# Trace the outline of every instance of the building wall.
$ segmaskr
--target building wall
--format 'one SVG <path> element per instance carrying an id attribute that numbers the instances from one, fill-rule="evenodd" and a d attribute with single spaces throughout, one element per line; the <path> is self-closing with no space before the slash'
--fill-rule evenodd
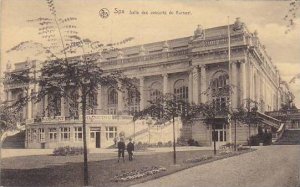
<path id="1" fill-rule="evenodd" d="M 162 94 L 173 93 L 174 89 L 174 84 L 177 80 L 182 79 L 188 88 L 188 101 L 197 104 L 201 102 L 204 103 L 212 100 L 211 96 L 203 93 L 205 92 L 209 93 L 211 81 L 216 72 L 228 72 L 230 83 L 233 87 L 233 94 L 229 95 L 231 96 L 232 109 L 244 104 L 245 99 L 249 98 L 258 102 L 264 101 L 264 106 L 259 107 L 262 112 L 278 109 L 278 90 L 280 86 L 279 81 L 279 74 L 271 59 L 266 52 L 265 48 L 260 42 L 256 33 L 251 33 L 244 24 L 237 20 L 235 23 L 229 26 L 231 45 L 229 59 L 228 42 L 228 26 L 223 26 L 206 29 L 205 30 L 199 27 L 195 30 L 194 35 L 186 37 L 125 48 L 106 54 L 102 57 L 98 54 L 94 54 L 93 60 L 99 63 L 103 70 L 108 72 L 118 70 L 122 71 L 126 76 L 138 78 L 141 94 L 140 110 L 149 105 L 151 86 L 154 82 L 159 82 L 161 86 L 160 90 Z M 4 87 L 8 100 L 15 100 L 18 94 L 30 94 L 38 91 L 38 85 L 19 85 L 7 82 Z M 211 128 L 208 128 L 200 122 L 194 122 L 199 124 L 191 127 L 191 137 L 196 139 L 204 145 L 209 145 L 211 142 Z M 23 118 L 31 121 L 37 116 L 44 117 L 43 112 L 46 108 L 48 102 L 46 98 L 43 102 L 36 104 L 29 102 L 23 111 Z M 98 92 L 98 105 L 93 114 L 100 115 L 108 115 L 108 87 L 102 87 Z M 118 92 L 118 106 L 116 115 L 120 115 L 128 113 L 122 92 Z M 7 69 L 7 74 L 15 70 L 21 70 L 26 68 L 36 63 L 41 64 L 36 62 L 26 61 L 27 62 L 16 63 L 15 69 L 11 67 Z M 61 117 L 68 117 L 69 112 L 67 99 L 63 97 L 61 101 L 62 112 Z M 132 125 L 127 127 L 123 124 L 114 124 L 118 127 L 118 131 L 124 127 L 124 131 L 128 134 L 132 133 Z M 244 130 L 239 128 L 240 139 L 238 141 L 244 141 L 245 134 Z M 104 133 L 105 124 L 87 124 L 101 127 L 101 133 Z M 39 144 L 31 143 L 29 147 L 39 147 Z M 46 147 L 53 147 L 53 143 L 46 143 Z M 183 132 L 187 133 L 189 127 L 184 127 Z M 59 126 L 63 123 L 71 123 L 69 122 L 60 122 L 55 125 Z M 44 126 L 43 123 L 35 123 L 34 125 Z M 35 66 L 36 73 L 38 71 L 39 66 Z M 112 143 L 110 139 L 102 142 L 107 142 Z M 32 124 L 28 123 L 28 129 Z M 107 137 L 101 134 L 101 138 Z M 77 145 L 76 141 L 71 143 Z"/>

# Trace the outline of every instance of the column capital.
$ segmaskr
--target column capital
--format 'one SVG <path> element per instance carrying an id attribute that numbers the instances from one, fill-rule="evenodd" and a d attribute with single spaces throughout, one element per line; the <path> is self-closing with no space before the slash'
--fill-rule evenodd
<path id="1" fill-rule="evenodd" d="M 207 67 L 207 65 L 206 64 L 202 64 L 198 66 L 202 69 L 206 69 Z"/>
<path id="2" fill-rule="evenodd" d="M 163 78 L 164 77 L 168 77 L 168 73 L 162 73 Z"/>

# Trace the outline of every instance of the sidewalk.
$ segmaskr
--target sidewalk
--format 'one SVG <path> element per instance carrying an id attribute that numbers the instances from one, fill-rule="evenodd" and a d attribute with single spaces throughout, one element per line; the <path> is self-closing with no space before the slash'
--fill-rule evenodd
<path id="1" fill-rule="evenodd" d="M 53 153 L 53 149 L 1 149 L 2 153 L 1 157 L 3 158 L 16 157 L 21 156 L 40 155 L 48 155 Z M 171 152 L 173 151 L 173 147 L 162 147 L 160 148 L 148 148 L 147 150 L 143 151 L 135 151 L 135 155 L 146 155 L 160 153 Z M 213 150 L 213 147 L 197 147 L 189 146 L 185 146 L 183 147 L 176 147 L 176 151 L 180 152 L 181 151 L 187 151 L 206 150 Z M 116 154 L 117 150 L 118 149 L 110 149 L 101 148 L 97 149 L 90 149 L 89 153 L 107 153 Z"/>

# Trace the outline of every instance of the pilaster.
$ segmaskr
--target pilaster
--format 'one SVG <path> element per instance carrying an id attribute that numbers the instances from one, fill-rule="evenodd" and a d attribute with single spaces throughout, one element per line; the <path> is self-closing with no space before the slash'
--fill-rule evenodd
<path id="1" fill-rule="evenodd" d="M 97 111 L 98 109 L 97 114 L 100 114 L 102 110 L 102 89 L 101 85 L 100 85 L 97 91 Z"/>
<path id="2" fill-rule="evenodd" d="M 235 61 L 231 63 L 231 70 L 230 74 L 231 78 L 231 84 L 230 82 L 232 89 L 233 93 L 231 95 L 232 108 L 237 108 L 237 103 L 238 105 L 237 101 L 238 95 L 237 91 L 238 93 L 237 76 L 237 62 Z"/>
<path id="3" fill-rule="evenodd" d="M 201 92 L 201 101 L 202 103 L 206 103 L 207 101 L 207 93 L 206 95 L 207 87 L 206 68 L 207 68 L 206 65 L 202 65 L 201 67 L 200 65 L 201 73 L 201 90 L 200 88 Z"/>
<path id="4" fill-rule="evenodd" d="M 191 104 L 193 101 L 193 73 L 191 70 L 189 73 L 189 79 L 188 94 L 188 100 Z"/>
<path id="5" fill-rule="evenodd" d="M 30 98 L 27 104 L 27 107 L 26 111 L 27 109 L 27 114 L 26 119 L 31 119 L 32 117 L 32 102 Z M 32 90 L 30 86 L 27 91 L 27 97 L 31 98 L 29 97 L 31 97 Z"/>
<path id="6" fill-rule="evenodd" d="M 247 97 L 247 87 L 246 83 L 247 85 L 246 80 L 246 65 L 244 61 L 241 61 L 240 64 L 240 89 L 241 93 L 240 91 L 241 94 L 240 95 L 241 97 L 240 100 L 241 105 L 243 102 Z"/>
<path id="7" fill-rule="evenodd" d="M 168 85 L 168 74 L 166 73 L 162 75 L 163 77 L 163 95 L 167 94 L 169 92 Z"/>
<path id="8" fill-rule="evenodd" d="M 139 85 L 140 99 L 140 110 L 143 110 L 144 108 L 144 83 L 145 79 L 144 81 L 145 78 L 144 77 L 140 77 L 139 80 Z"/>
<path id="9" fill-rule="evenodd" d="M 122 91 L 118 91 L 118 100 L 117 111 L 122 112 L 123 112 L 124 107 L 123 96 L 123 92 Z M 121 88 L 121 83 L 118 83 L 118 87 Z"/>
<path id="10" fill-rule="evenodd" d="M 193 101 L 195 104 L 199 104 L 199 76 L 198 67 L 194 67 L 192 71 L 193 77 Z"/>

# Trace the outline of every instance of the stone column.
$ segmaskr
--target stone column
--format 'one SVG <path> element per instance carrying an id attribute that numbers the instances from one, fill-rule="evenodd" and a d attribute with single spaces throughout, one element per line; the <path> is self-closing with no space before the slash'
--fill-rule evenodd
<path id="1" fill-rule="evenodd" d="M 253 96 L 254 91 L 253 86 L 254 79 L 253 72 L 253 68 L 252 64 L 249 64 L 249 80 L 250 78 L 249 82 L 250 86 L 249 87 L 249 97 L 250 99 L 254 99 L 254 94 Z"/>
<path id="2" fill-rule="evenodd" d="M 45 111 L 45 117 L 48 117 L 48 111 L 47 106 L 48 108 L 48 95 L 45 95 L 44 98 L 44 105 L 43 108 L 44 106 L 43 110 Z"/>
<path id="3" fill-rule="evenodd" d="M 97 91 L 97 108 L 98 110 L 96 114 L 100 114 L 102 109 L 102 89 L 101 85 L 100 85 Z"/>
<path id="4" fill-rule="evenodd" d="M 117 111 L 123 112 L 124 107 L 123 96 L 123 92 L 122 91 L 118 91 L 118 100 Z M 118 85 L 119 89 L 121 86 L 121 85 L 119 82 Z"/>
<path id="5" fill-rule="evenodd" d="M 34 103 L 33 106 L 33 117 L 35 117 L 39 115 L 40 117 L 41 112 L 39 107 L 40 105 L 40 103 Z M 39 90 L 39 85 L 37 84 L 35 84 L 34 89 L 34 94 L 37 95 Z"/>
<path id="6" fill-rule="evenodd" d="M 199 104 L 199 86 L 198 88 L 199 84 L 199 76 L 198 67 L 194 67 L 192 71 L 193 77 L 193 101 L 195 104 Z"/>
<path id="7" fill-rule="evenodd" d="M 201 101 L 202 103 L 206 103 L 207 101 L 207 96 L 205 92 L 207 91 L 207 84 L 206 75 L 207 77 L 206 72 L 206 65 L 203 65 L 199 68 L 201 68 Z"/>
<path id="8" fill-rule="evenodd" d="M 231 83 L 229 84 L 231 84 L 233 93 L 231 94 L 231 98 L 232 108 L 237 108 L 237 99 L 238 95 L 237 91 L 238 93 L 237 85 L 238 87 L 237 82 L 237 62 L 232 62 L 231 65 L 231 67 L 232 65 L 230 74 L 231 78 Z"/>
<path id="9" fill-rule="evenodd" d="M 163 75 L 163 95 L 167 94 L 169 92 L 168 85 L 168 74 L 166 73 L 164 74 Z"/>
<path id="10" fill-rule="evenodd" d="M 191 104 L 193 101 L 193 73 L 191 70 L 189 73 L 189 79 L 188 94 L 188 100 Z"/>
<path id="11" fill-rule="evenodd" d="M 140 77 L 139 80 L 140 81 L 139 85 L 140 99 L 140 110 L 143 110 L 144 108 L 144 77 Z"/>
<path id="12" fill-rule="evenodd" d="M 65 98 L 63 97 L 61 97 L 61 115 L 59 116 L 65 116 Z"/>
<path id="13" fill-rule="evenodd" d="M 27 114 L 26 119 L 31 119 L 32 117 L 32 102 L 30 99 L 27 104 Z M 29 87 L 27 91 L 27 96 L 30 97 L 31 97 L 31 92 L 32 94 L 31 90 L 31 87 Z"/>
<path id="14" fill-rule="evenodd" d="M 247 97 L 247 87 L 246 83 L 247 85 L 246 80 L 246 67 L 245 62 L 240 62 L 240 86 L 241 92 L 240 92 L 241 94 L 240 95 L 241 99 L 240 97 L 240 102 L 241 104 L 245 102 L 244 101 Z"/>

